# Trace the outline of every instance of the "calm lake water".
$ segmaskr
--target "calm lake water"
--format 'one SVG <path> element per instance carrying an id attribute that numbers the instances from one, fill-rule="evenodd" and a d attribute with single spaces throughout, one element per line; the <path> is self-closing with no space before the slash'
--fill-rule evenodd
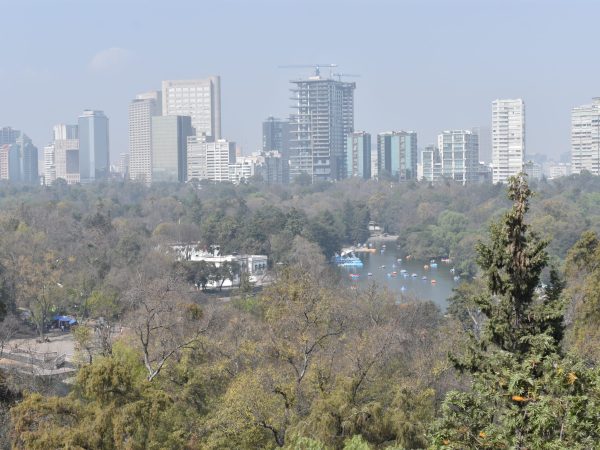
<path id="1" fill-rule="evenodd" d="M 377 253 L 359 253 L 355 254 L 365 263 L 362 268 L 339 267 L 346 283 L 364 287 L 375 281 L 379 286 L 386 287 L 391 291 L 425 300 L 431 300 L 443 310 L 447 308 L 447 299 L 451 296 L 453 288 L 460 283 L 454 280 L 454 276 L 450 271 L 454 264 L 446 264 L 436 259 L 438 267 L 434 269 L 425 270 L 424 265 L 430 265 L 429 261 L 412 260 L 397 262 L 397 259 L 405 255 L 397 255 L 394 250 L 387 249 L 382 253 L 378 247 Z M 350 278 L 350 273 L 359 274 L 359 278 Z M 408 276 L 404 276 L 401 272 L 402 269 L 406 270 Z M 397 276 L 387 276 L 395 271 Z M 432 279 L 436 280 L 435 284 L 430 283 Z M 417 273 L 417 277 L 412 277 L 413 273 Z M 422 281 L 423 276 L 428 278 Z M 372 272 L 372 276 L 367 275 Z"/>

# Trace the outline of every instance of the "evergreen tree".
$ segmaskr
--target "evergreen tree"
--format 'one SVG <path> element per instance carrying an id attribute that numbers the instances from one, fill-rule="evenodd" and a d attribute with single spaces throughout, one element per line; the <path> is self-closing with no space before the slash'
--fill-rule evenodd
<path id="1" fill-rule="evenodd" d="M 471 375 L 473 383 L 469 392 L 449 392 L 442 406 L 441 417 L 433 427 L 432 448 L 499 448 L 532 449 L 541 448 L 580 449 L 595 448 L 600 437 L 600 396 L 598 371 L 589 369 L 580 361 L 563 353 L 561 346 L 564 330 L 563 322 L 564 306 L 561 294 L 563 284 L 556 272 L 551 270 L 549 285 L 541 289 L 540 278 L 548 263 L 546 243 L 530 230 L 525 219 L 532 193 L 523 175 L 511 178 L 508 191 L 514 207 L 499 221 L 491 226 L 489 242 L 477 246 L 478 260 L 486 282 L 486 289 L 473 294 L 469 301 L 478 305 L 485 318 L 482 334 L 478 337 L 471 333 L 468 348 L 463 354 L 451 356 L 456 368 Z"/>

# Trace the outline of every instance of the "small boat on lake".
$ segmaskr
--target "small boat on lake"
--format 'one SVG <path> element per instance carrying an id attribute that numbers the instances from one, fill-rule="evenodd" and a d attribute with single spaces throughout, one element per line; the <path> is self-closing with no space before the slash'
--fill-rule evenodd
<path id="1" fill-rule="evenodd" d="M 434 285 L 438 282 L 434 279 L 432 279 L 431 282 L 432 285 Z"/>

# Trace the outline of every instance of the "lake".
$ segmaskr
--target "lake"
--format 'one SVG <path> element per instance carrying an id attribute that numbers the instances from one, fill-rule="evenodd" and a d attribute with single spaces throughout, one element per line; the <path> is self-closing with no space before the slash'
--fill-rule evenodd
<path id="1" fill-rule="evenodd" d="M 443 310 L 447 308 L 447 300 L 452 294 L 452 289 L 460 283 L 454 280 L 454 276 L 450 271 L 454 264 L 446 264 L 436 259 L 438 267 L 425 270 L 424 265 L 430 265 L 429 261 L 413 260 L 398 262 L 396 258 L 403 258 L 404 255 L 399 255 L 389 247 L 396 247 L 393 243 L 382 253 L 378 247 L 377 253 L 355 253 L 364 263 L 363 268 L 349 267 L 340 267 L 345 283 L 364 287 L 375 281 L 381 287 L 387 287 L 390 291 L 425 300 L 431 300 Z M 359 278 L 350 278 L 350 273 L 359 274 Z M 407 278 L 401 272 L 402 268 L 407 271 Z M 397 276 L 390 276 L 393 271 L 397 272 Z M 434 284 L 430 283 L 433 278 L 437 282 Z M 413 278 L 412 273 L 417 273 L 417 277 Z M 422 281 L 423 276 L 428 278 Z M 372 272 L 372 276 L 367 275 Z"/>

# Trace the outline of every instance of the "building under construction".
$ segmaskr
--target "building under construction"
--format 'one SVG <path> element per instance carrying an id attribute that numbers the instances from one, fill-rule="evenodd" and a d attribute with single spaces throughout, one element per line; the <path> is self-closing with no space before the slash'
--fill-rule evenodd
<path id="1" fill-rule="evenodd" d="M 352 82 L 345 82 L 322 76 L 317 68 L 314 76 L 301 80 L 292 80 L 292 99 L 295 103 L 294 112 L 290 119 L 290 130 L 291 136 L 289 165 L 291 181 L 302 173 L 308 174 L 313 182 L 335 180 L 345 177 L 346 171 L 345 165 L 346 141 L 346 136 L 354 131 L 354 92 L 356 84 Z"/>

